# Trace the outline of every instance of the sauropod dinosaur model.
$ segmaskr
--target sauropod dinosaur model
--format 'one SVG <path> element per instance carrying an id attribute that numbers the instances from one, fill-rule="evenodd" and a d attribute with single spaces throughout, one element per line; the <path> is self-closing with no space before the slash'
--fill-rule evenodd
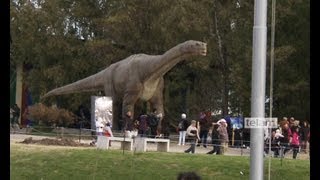
<path id="1" fill-rule="evenodd" d="M 124 119 L 126 112 L 131 111 L 133 118 L 135 103 L 140 99 L 144 101 L 149 101 L 151 109 L 156 109 L 158 113 L 163 113 L 158 124 L 158 130 L 161 131 L 161 124 L 164 114 L 163 101 L 164 75 L 178 63 L 192 56 L 206 56 L 207 50 L 207 44 L 203 42 L 193 40 L 189 40 L 179 44 L 160 55 L 135 54 L 128 57 L 111 65 L 105 69 L 93 75 L 75 82 L 52 90 L 45 94 L 42 99 L 50 96 L 66 94 L 77 93 L 92 91 L 104 91 L 106 96 L 111 96 L 113 100 L 113 128 L 119 128 L 119 121 L 116 116 L 121 107 L 122 109 L 122 118 Z"/>

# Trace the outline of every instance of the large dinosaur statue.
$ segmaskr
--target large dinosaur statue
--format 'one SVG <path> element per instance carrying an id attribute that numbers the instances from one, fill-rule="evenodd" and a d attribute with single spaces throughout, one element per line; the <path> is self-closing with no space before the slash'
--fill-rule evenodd
<path id="1" fill-rule="evenodd" d="M 122 118 L 124 118 L 127 111 L 131 111 L 133 117 L 135 104 L 139 99 L 150 102 L 150 107 L 163 115 L 158 124 L 158 130 L 161 130 L 161 123 L 164 115 L 163 100 L 163 93 L 164 81 L 163 76 L 178 63 L 191 56 L 196 56 L 198 55 L 205 56 L 207 51 L 206 43 L 192 40 L 187 41 L 179 44 L 165 52 L 164 54 L 160 55 L 134 54 L 128 57 L 111 65 L 105 69 L 93 75 L 75 82 L 52 90 L 41 98 L 45 98 L 49 96 L 92 91 L 100 91 L 104 90 L 106 96 L 111 96 L 113 100 L 113 128 L 118 128 L 119 125 L 116 116 L 122 103 Z"/>

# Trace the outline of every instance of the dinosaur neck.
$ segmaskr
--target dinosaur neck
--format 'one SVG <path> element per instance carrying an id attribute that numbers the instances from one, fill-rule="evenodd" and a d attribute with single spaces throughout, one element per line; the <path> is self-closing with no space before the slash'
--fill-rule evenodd
<path id="1" fill-rule="evenodd" d="M 185 60 L 187 57 L 191 56 L 191 54 L 185 53 L 181 50 L 183 48 L 182 44 L 180 44 L 172 48 L 167 51 L 162 55 L 158 56 L 151 62 L 149 67 L 153 67 L 149 69 L 153 70 L 149 73 L 149 79 L 154 78 L 162 77 L 165 74 L 172 69 L 175 65 L 181 61 Z"/>

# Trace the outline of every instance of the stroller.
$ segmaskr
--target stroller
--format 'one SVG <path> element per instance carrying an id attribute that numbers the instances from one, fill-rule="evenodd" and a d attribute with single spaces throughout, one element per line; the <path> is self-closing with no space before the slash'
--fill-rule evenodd
<path id="1" fill-rule="evenodd" d="M 271 142 L 271 150 L 274 154 L 274 157 L 279 157 L 280 153 L 281 145 L 280 147 L 281 137 L 272 137 Z M 269 152 L 269 138 L 266 138 L 265 143 L 264 142 L 265 146 L 264 149 L 266 154 L 270 153 Z"/>

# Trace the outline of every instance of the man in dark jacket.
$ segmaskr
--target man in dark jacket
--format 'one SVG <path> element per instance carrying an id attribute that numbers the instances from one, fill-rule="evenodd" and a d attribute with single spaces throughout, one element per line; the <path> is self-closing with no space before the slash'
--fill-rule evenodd
<path id="1" fill-rule="evenodd" d="M 216 153 L 217 154 L 221 154 L 220 150 L 220 146 L 221 144 L 219 140 L 219 134 L 217 128 L 218 130 L 219 125 L 216 123 L 212 123 L 213 128 L 212 129 L 211 138 L 212 140 L 213 150 L 212 150 L 206 153 L 208 154 L 212 154 Z"/>
<path id="2" fill-rule="evenodd" d="M 207 148 L 207 137 L 209 130 L 209 128 L 211 124 L 210 120 L 208 116 L 205 112 L 201 112 L 200 117 L 199 123 L 199 127 L 198 127 L 200 130 L 200 141 L 199 141 L 197 146 L 200 146 L 200 143 L 202 143 L 203 147 Z"/>

